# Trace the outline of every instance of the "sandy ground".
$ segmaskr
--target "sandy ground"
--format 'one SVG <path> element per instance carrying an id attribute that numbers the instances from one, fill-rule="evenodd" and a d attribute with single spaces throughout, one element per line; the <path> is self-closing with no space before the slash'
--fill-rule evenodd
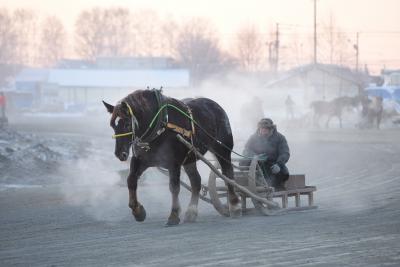
<path id="1" fill-rule="evenodd" d="M 168 186 L 164 178 L 150 179 L 155 173 L 149 172 L 144 183 L 139 187 L 139 197 L 147 211 L 147 220 L 142 223 L 135 222 L 127 206 L 127 189 L 118 185 L 118 177 L 110 171 L 122 166 L 112 155 L 112 140 L 99 138 L 94 143 L 103 142 L 101 146 L 95 144 L 86 160 L 68 164 L 68 171 L 75 167 L 83 172 L 69 172 L 70 179 L 59 184 L 35 187 L 16 188 L 4 187 L 0 189 L 0 266 L 400 266 L 400 130 L 372 131 L 343 130 L 291 132 L 287 134 L 292 150 L 292 156 L 289 166 L 294 172 L 307 174 L 307 183 L 319 187 L 314 200 L 320 208 L 316 210 L 269 217 L 257 216 L 248 216 L 237 219 L 223 218 L 207 203 L 201 203 L 198 222 L 193 224 L 182 224 L 176 227 L 164 227 L 170 205 Z M 182 188 L 181 201 L 183 207 L 187 206 L 189 194 Z"/>

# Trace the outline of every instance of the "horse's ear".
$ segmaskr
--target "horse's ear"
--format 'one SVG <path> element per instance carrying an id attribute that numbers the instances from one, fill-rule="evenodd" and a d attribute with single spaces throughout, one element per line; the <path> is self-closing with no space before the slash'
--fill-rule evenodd
<path id="1" fill-rule="evenodd" d="M 107 103 L 104 101 L 102 101 L 104 105 L 109 113 L 113 113 L 114 109 L 114 105 L 113 107 L 112 105 Z"/>

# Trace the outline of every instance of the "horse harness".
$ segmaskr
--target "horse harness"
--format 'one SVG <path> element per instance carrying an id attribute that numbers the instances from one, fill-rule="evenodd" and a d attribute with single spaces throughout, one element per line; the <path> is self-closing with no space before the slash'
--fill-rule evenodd
<path id="1" fill-rule="evenodd" d="M 187 114 L 184 114 L 189 118 L 191 126 L 191 130 L 186 129 L 168 121 L 168 108 L 169 104 L 164 104 L 162 98 L 160 90 L 154 90 L 158 104 L 159 108 L 157 113 L 154 117 L 152 121 L 141 137 L 137 137 L 135 133 L 136 129 L 138 126 L 138 121 L 135 115 L 131 106 L 127 102 L 123 102 L 128 108 L 129 113 L 131 118 L 132 126 L 132 131 L 127 133 L 113 135 L 113 138 L 116 138 L 124 136 L 132 135 L 132 149 L 133 155 L 137 156 L 136 149 L 137 148 L 143 149 L 146 152 L 150 150 L 150 143 L 157 139 L 167 128 L 191 140 L 193 145 L 193 137 L 195 133 L 194 121 L 192 112 L 189 106 L 183 103 L 187 110 Z M 156 118 L 157 120 L 156 124 L 153 128 L 153 123 Z M 186 161 L 187 155 L 184 161 Z M 191 152 L 189 150 L 188 154 Z"/>

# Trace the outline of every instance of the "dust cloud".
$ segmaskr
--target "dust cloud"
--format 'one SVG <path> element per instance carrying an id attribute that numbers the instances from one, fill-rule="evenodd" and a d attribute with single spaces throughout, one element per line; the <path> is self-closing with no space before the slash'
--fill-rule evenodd
<path id="1" fill-rule="evenodd" d="M 330 130 L 310 127 L 309 120 L 313 116 L 308 104 L 300 95 L 291 94 L 295 102 L 295 120 L 288 120 L 284 102 L 290 92 L 266 89 L 254 80 L 230 76 L 228 81 L 208 80 L 197 88 L 181 90 L 165 88 L 163 92 L 167 96 L 180 99 L 190 97 L 208 97 L 220 104 L 226 111 L 230 120 L 235 142 L 234 151 L 241 153 L 247 139 L 255 130 L 258 120 L 264 117 L 270 117 L 277 125 L 278 130 L 286 136 L 291 150 L 291 157 L 288 164 L 290 172 L 306 174 L 306 184 L 317 186 L 316 201 L 320 208 L 352 213 L 370 208 L 383 201 L 374 200 L 369 197 L 372 185 L 384 170 L 373 158 L 374 143 L 379 143 L 384 139 L 390 142 L 399 135 L 397 133 L 389 134 L 388 138 L 378 131 L 361 131 L 353 127 L 357 119 L 357 111 L 349 111 L 350 116 L 346 117 L 345 129 L 339 130 L 333 122 Z M 37 120 L 28 127 L 34 132 L 56 132 L 52 137 L 58 133 L 71 133 L 64 138 L 66 150 L 70 147 L 66 140 L 70 140 L 70 144 L 83 141 L 80 150 L 74 149 L 75 156 L 62 161 L 55 174 L 60 180 L 59 188 L 66 202 L 75 207 L 81 207 L 84 212 L 97 220 L 113 222 L 132 218 L 128 206 L 128 191 L 125 183 L 130 164 L 120 162 L 114 155 L 114 142 L 111 138 L 113 132 L 109 125 L 109 115 L 102 105 L 101 100 L 114 104 L 129 92 L 122 91 L 113 97 L 97 96 L 98 104 L 93 112 L 86 117 L 62 120 L 47 118 L 42 121 Z M 166 216 L 170 210 L 171 202 L 167 176 L 152 168 L 144 173 L 139 185 L 138 196 L 147 211 L 148 216 Z M 188 202 L 189 193 L 181 187 L 181 205 L 184 210 Z M 204 165 L 199 164 L 203 184 L 207 182 L 209 171 Z"/>

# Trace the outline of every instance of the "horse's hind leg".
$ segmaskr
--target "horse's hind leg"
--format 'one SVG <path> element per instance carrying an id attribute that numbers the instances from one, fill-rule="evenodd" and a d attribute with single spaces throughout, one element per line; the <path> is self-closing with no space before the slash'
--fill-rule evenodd
<path id="1" fill-rule="evenodd" d="M 315 113 L 314 112 L 313 119 L 313 126 L 319 128 L 319 122 L 320 116 Z"/>
<path id="2" fill-rule="evenodd" d="M 333 116 L 329 116 L 326 122 L 325 127 L 325 128 L 329 128 L 329 123 L 332 117 Z"/>
<path id="3" fill-rule="evenodd" d="M 179 224 L 180 220 L 179 216 L 181 210 L 179 201 L 180 183 L 180 170 L 181 170 L 179 165 L 175 166 L 174 166 L 169 169 L 169 185 L 170 191 L 172 195 L 172 206 L 170 215 L 166 224 L 170 226 Z"/>
<path id="4" fill-rule="evenodd" d="M 382 118 L 382 114 L 383 116 L 382 112 L 379 112 L 377 115 L 377 129 L 380 129 L 380 125 Z"/>
<path id="5" fill-rule="evenodd" d="M 198 214 L 198 207 L 199 195 L 201 187 L 201 177 L 198 171 L 196 166 L 196 162 L 194 162 L 183 166 L 189 178 L 192 190 L 191 199 L 185 215 L 184 221 L 187 222 L 195 222 L 196 219 Z"/>
<path id="6" fill-rule="evenodd" d="M 222 170 L 222 174 L 233 180 L 234 178 L 233 168 L 231 162 L 230 150 L 229 152 L 218 151 L 221 153 L 215 154 L 215 155 L 220 165 Z M 242 212 L 242 211 L 239 199 L 234 190 L 233 186 L 229 184 L 227 184 L 228 191 L 229 209 L 231 217 L 237 217 L 241 216 Z M 223 150 L 225 150 L 226 151 L 227 150 L 223 148 Z"/>

